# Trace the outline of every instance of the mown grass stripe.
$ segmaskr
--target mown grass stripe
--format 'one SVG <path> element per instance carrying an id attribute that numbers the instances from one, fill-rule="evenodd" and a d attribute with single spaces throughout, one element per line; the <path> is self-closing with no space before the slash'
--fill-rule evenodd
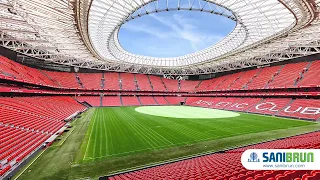
<path id="1" fill-rule="evenodd" d="M 92 126 L 90 139 L 88 144 L 89 148 L 88 153 L 84 156 L 88 159 L 98 159 L 112 157 L 122 155 L 133 154 L 141 152 L 161 149 L 165 148 L 190 144 L 217 139 L 258 132 L 301 126 L 310 124 L 310 122 L 298 121 L 289 121 L 291 120 L 272 117 L 261 118 L 261 116 L 242 114 L 238 117 L 214 119 L 192 119 L 170 118 L 143 114 L 135 111 L 135 107 L 122 107 L 116 108 L 99 108 L 95 113 L 93 119 L 94 125 Z M 184 112 L 179 112 L 180 115 Z"/>
<path id="2" fill-rule="evenodd" d="M 92 124 L 90 123 L 89 127 L 91 124 L 92 128 L 90 129 L 90 133 L 88 143 L 86 147 L 85 153 L 84 156 L 83 160 L 84 159 L 87 157 L 88 152 L 90 149 L 91 148 L 92 134 L 94 131 L 95 122 L 97 113 L 97 110 L 95 110 L 94 113 L 92 120 L 93 118 Z"/>

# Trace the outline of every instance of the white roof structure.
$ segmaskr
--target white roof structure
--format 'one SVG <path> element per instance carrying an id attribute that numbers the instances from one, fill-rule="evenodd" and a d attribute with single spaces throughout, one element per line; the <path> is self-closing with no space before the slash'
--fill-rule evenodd
<path id="1" fill-rule="evenodd" d="M 320 0 L 189 0 L 0 0 L 0 45 L 26 55 L 51 62 L 78 67 L 111 71 L 156 74 L 188 75 L 213 73 L 263 65 L 318 53 L 320 52 L 320 29 L 319 12 Z M 133 19 L 155 13 L 178 10 L 197 11 L 213 15 L 219 15 L 236 22 L 235 28 L 221 41 L 203 50 L 182 56 L 169 58 L 161 58 L 136 55 L 126 51 L 121 46 L 118 39 L 118 32 L 123 24 Z"/>

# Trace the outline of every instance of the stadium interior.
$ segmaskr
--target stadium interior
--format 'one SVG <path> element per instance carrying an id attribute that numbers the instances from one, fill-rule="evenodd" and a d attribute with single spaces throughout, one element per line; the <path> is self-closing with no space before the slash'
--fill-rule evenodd
<path id="1" fill-rule="evenodd" d="M 248 170 L 241 165 L 241 154 L 248 149 L 320 149 L 320 0 L 250 0 L 244 1 L 204 0 L 108 0 L 0 0 L 0 179 L 109 179 L 114 180 L 145 179 L 268 180 L 320 180 L 320 170 Z M 233 31 L 216 43 L 202 50 L 179 57 L 154 57 L 139 55 L 129 52 L 120 45 L 118 34 L 123 24 L 144 16 L 149 16 L 167 11 L 197 11 L 221 16 L 236 23 Z"/>

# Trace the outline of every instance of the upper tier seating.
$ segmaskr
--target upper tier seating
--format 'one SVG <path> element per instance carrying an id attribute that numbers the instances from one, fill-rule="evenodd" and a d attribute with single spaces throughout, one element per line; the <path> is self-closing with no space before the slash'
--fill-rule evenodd
<path id="1" fill-rule="evenodd" d="M 135 74 L 135 75 L 139 89 L 143 91 L 152 91 L 152 89 L 151 85 L 149 81 L 148 75 L 139 74 Z"/>
<path id="2" fill-rule="evenodd" d="M 320 75 L 319 71 L 320 67 L 320 60 L 316 60 L 318 61 L 313 61 L 310 67 L 306 73 L 305 73 L 303 78 L 302 79 L 302 80 L 297 83 L 297 86 L 317 87 L 319 87 L 320 85 Z"/>
<path id="3" fill-rule="evenodd" d="M 307 66 L 308 62 L 302 62 L 300 63 L 288 64 L 284 66 L 280 72 L 268 86 L 268 87 L 273 88 L 280 88 L 293 87 L 297 78 L 301 75 L 300 74 L 303 70 Z"/>
<path id="4" fill-rule="evenodd" d="M 256 77 L 254 77 L 250 83 L 248 85 L 248 89 L 261 89 L 265 88 L 265 87 L 270 80 L 272 80 L 272 78 L 281 68 L 281 66 L 275 66 L 273 67 L 268 67 L 264 68 L 258 73 Z"/>
<path id="5" fill-rule="evenodd" d="M 105 81 L 104 82 L 104 89 L 109 90 L 120 90 L 119 73 L 105 73 L 104 76 Z"/>
<path id="6" fill-rule="evenodd" d="M 30 78 L 31 75 L 30 75 L 23 71 L 22 72 L 18 72 L 15 67 L 17 63 L 6 58 L 2 56 L 0 56 L 1 63 L 0 64 L 0 70 L 2 75 L 5 76 L 13 78 L 17 80 L 23 81 L 23 80 L 27 82 L 34 82 Z"/>
<path id="7" fill-rule="evenodd" d="M 120 96 L 103 96 L 102 101 L 102 106 L 122 106 L 120 99 Z"/>
<path id="8" fill-rule="evenodd" d="M 158 105 L 169 105 L 169 104 L 166 99 L 162 96 L 154 96 L 154 98 L 156 101 Z"/>
<path id="9" fill-rule="evenodd" d="M 213 84 L 213 79 L 209 79 L 211 80 L 202 80 L 199 85 L 196 89 L 196 91 L 204 91 L 209 89 L 207 89 L 211 84 L 212 82 Z"/>
<path id="10" fill-rule="evenodd" d="M 124 106 L 139 106 L 141 105 L 137 97 L 135 96 L 122 96 L 121 99 L 122 97 L 122 102 Z"/>
<path id="11" fill-rule="evenodd" d="M 231 74 L 227 76 L 229 78 L 227 78 L 218 86 L 217 86 L 216 90 L 228 90 L 230 86 L 234 83 L 242 76 L 243 72 L 239 72 L 241 73 L 237 73 Z"/>
<path id="12" fill-rule="evenodd" d="M 6 77 L 13 78 L 14 80 L 26 82 L 35 84 L 51 86 L 57 86 L 57 84 L 55 83 L 46 76 L 39 71 L 39 70 L 25 66 L 8 59 L 8 58 L 1 56 L 0 57 L 0 73 L 1 75 Z"/>
<path id="13" fill-rule="evenodd" d="M 159 105 L 157 103 L 153 97 L 154 96 L 139 96 L 138 98 L 140 99 L 141 105 Z"/>
<path id="14" fill-rule="evenodd" d="M 56 72 L 40 70 L 25 66 L 1 56 L 0 57 L 0 78 L 46 86 L 73 89 L 102 90 L 102 86 L 106 90 L 111 90 L 138 91 L 136 90 L 147 91 L 177 92 L 210 91 L 249 90 L 257 89 L 297 87 L 303 86 L 316 87 L 320 85 L 320 73 L 317 72 L 320 67 L 320 62 L 319 60 L 311 62 L 303 62 L 263 68 L 236 73 L 222 76 L 208 80 L 196 81 L 187 81 L 181 80 L 180 85 L 178 80 L 167 79 L 152 75 L 148 75 L 124 73 L 78 73 Z"/>
<path id="15" fill-rule="evenodd" d="M 100 96 L 80 96 L 76 98 L 78 101 L 82 102 L 86 102 L 90 104 L 92 106 L 94 106 L 99 107 L 100 105 Z"/>
<path id="16" fill-rule="evenodd" d="M 203 90 L 215 90 L 228 78 L 224 76 L 220 76 L 220 77 L 213 79 L 213 82 L 207 87 L 208 88 Z"/>
<path id="17" fill-rule="evenodd" d="M 82 88 L 78 82 L 74 73 L 60 72 L 44 71 L 45 70 L 41 71 L 48 76 L 51 79 L 59 85 L 64 88 L 68 88 L 77 89 Z"/>
<path id="18" fill-rule="evenodd" d="M 149 76 L 151 84 L 153 88 L 153 91 L 166 91 L 166 88 L 165 88 L 163 83 L 160 77 L 156 76 Z"/>
<path id="19" fill-rule="evenodd" d="M 185 101 L 185 97 L 170 96 L 165 96 L 165 99 L 172 105 L 180 105 L 180 102 L 184 102 Z"/>
<path id="20" fill-rule="evenodd" d="M 120 73 L 121 82 L 122 86 L 122 90 L 127 90 L 131 91 L 133 90 L 137 90 L 136 83 L 135 84 L 134 74 L 126 73 Z"/>
<path id="21" fill-rule="evenodd" d="M 33 68 L 29 68 L 26 66 L 22 66 L 28 73 L 32 75 L 33 78 L 34 76 L 34 82 L 41 82 L 38 84 L 43 85 L 54 87 L 58 87 L 59 85 L 52 80 L 46 75 L 39 70 Z"/>
<path id="22" fill-rule="evenodd" d="M 85 89 L 100 90 L 102 89 L 102 80 L 101 82 L 102 77 L 102 73 L 77 73 L 78 77 L 79 77 L 81 82 L 82 82 L 83 86 Z"/>
<path id="23" fill-rule="evenodd" d="M 253 70 L 245 71 L 240 78 L 231 85 L 229 89 L 233 90 L 244 89 L 245 89 L 246 86 L 254 77 L 261 69 L 257 69 Z"/>
<path id="24" fill-rule="evenodd" d="M 71 97 L 16 97 L 12 98 L 6 97 L 0 97 L 0 172 L 0 178 L 7 173 L 18 163 L 22 161 L 41 146 L 44 142 L 61 129 L 66 123 L 63 121 L 70 118 L 77 113 L 85 110 L 86 108 Z"/>
<path id="25" fill-rule="evenodd" d="M 227 151 L 224 153 L 215 153 L 213 154 L 176 162 L 150 168 L 139 170 L 110 177 L 108 178 L 111 180 L 132 179 L 130 180 L 141 179 L 207 179 L 226 180 L 224 179 L 241 180 L 252 180 L 257 179 L 262 180 L 266 180 L 271 177 L 277 177 L 274 180 L 294 179 L 304 177 L 314 177 L 319 180 L 320 176 L 320 171 L 290 171 L 292 170 L 284 171 L 260 171 L 248 170 L 243 167 L 241 163 L 241 156 L 244 150 L 249 149 L 320 149 L 320 132 L 317 132 L 283 139 L 245 147 Z"/>
<path id="26" fill-rule="evenodd" d="M 185 92 L 194 92 L 197 86 L 199 85 L 200 81 L 189 81 L 181 80 L 180 83 L 180 91 Z"/>
<path id="27" fill-rule="evenodd" d="M 162 80 L 168 91 L 175 92 L 176 92 L 180 89 L 178 89 L 179 85 L 178 84 L 178 80 L 169 79 L 165 78 L 162 78 Z"/>

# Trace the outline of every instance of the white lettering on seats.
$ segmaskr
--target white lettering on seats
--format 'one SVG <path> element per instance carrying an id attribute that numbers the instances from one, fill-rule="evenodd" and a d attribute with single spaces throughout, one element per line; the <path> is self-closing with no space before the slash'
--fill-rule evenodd
<path id="1" fill-rule="evenodd" d="M 258 110 L 268 110 L 273 111 L 277 111 L 279 110 L 274 109 L 278 106 L 272 102 L 265 102 L 267 103 L 262 103 L 257 105 L 255 108 Z M 272 105 L 271 109 L 270 107 L 260 108 L 260 106 L 268 105 L 268 104 Z"/>
<path id="2" fill-rule="evenodd" d="M 285 108 L 284 111 L 285 112 L 290 113 L 294 113 L 298 112 L 303 108 L 301 107 L 300 107 L 293 111 L 290 111 L 291 106 L 289 106 Z"/>
<path id="3" fill-rule="evenodd" d="M 315 115 L 320 113 L 320 108 L 308 107 L 307 107 L 300 112 L 302 114 L 308 114 Z"/>
<path id="4" fill-rule="evenodd" d="M 225 107 L 230 104 L 232 103 L 229 102 L 220 102 L 215 105 L 216 106 L 221 106 Z M 224 104 L 226 105 L 223 105 Z"/>
<path id="5" fill-rule="evenodd" d="M 238 104 L 234 107 L 238 108 L 238 109 L 247 107 L 249 104 L 245 103 L 240 103 L 242 104 Z"/>

